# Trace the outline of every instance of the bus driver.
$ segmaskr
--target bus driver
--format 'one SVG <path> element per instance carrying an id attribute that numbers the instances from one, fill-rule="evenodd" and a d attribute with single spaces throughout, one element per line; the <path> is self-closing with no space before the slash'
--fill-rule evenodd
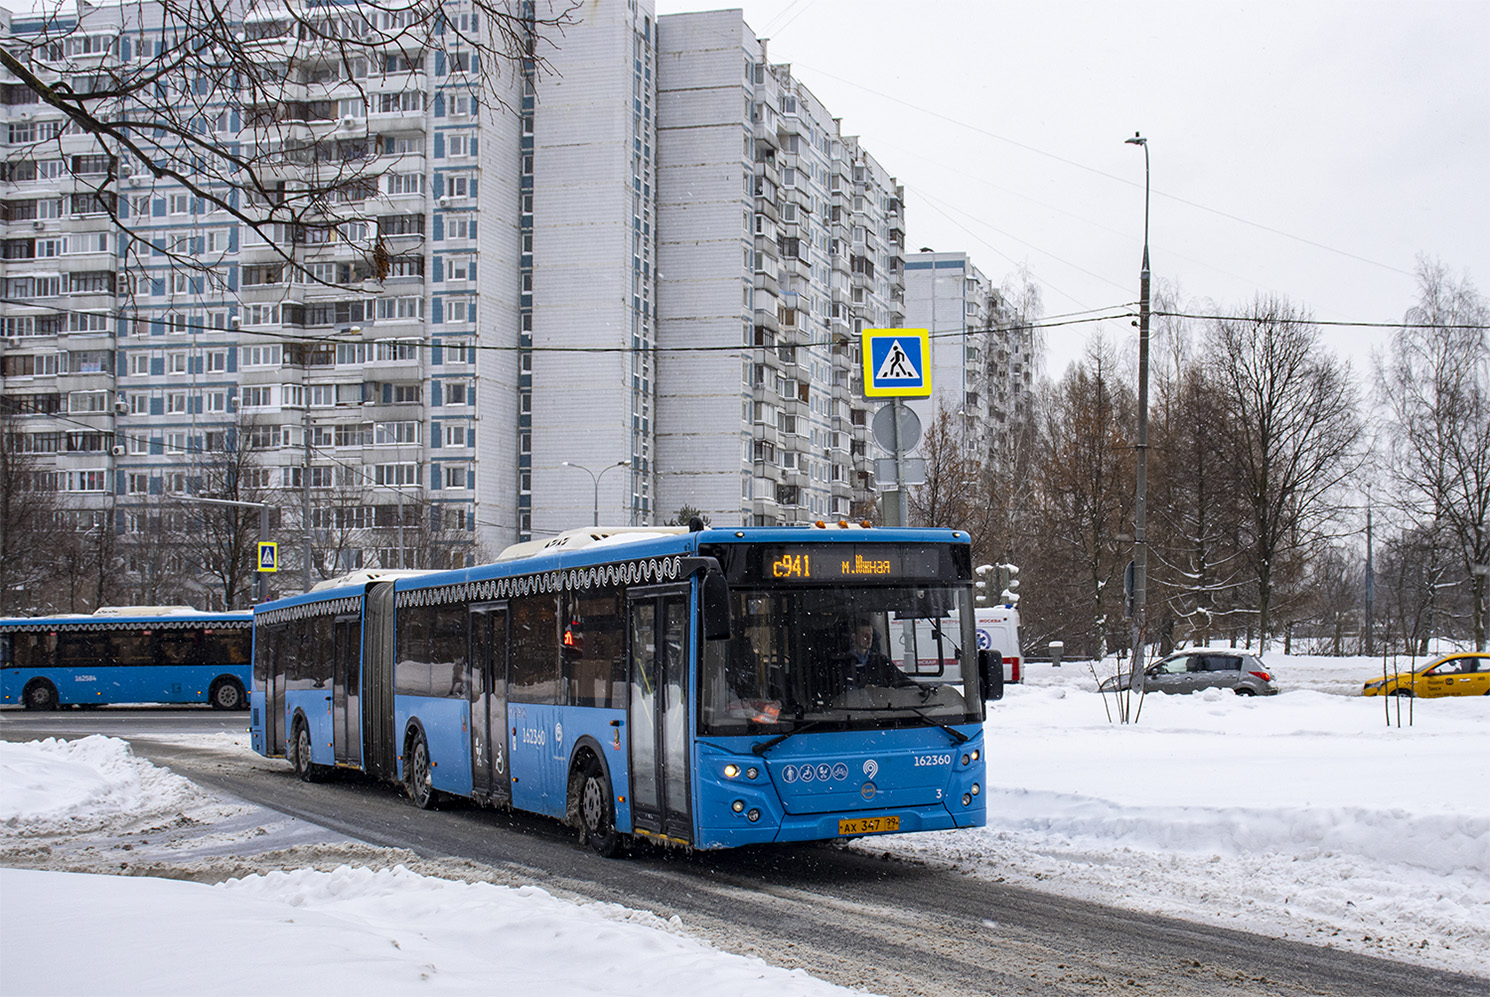
<path id="1" fill-rule="evenodd" d="M 917 683 L 899 669 L 879 648 L 878 634 L 872 624 L 865 620 L 855 624 L 852 634 L 850 650 L 840 658 L 847 664 L 846 682 L 847 688 L 884 687 L 917 687 Z"/>

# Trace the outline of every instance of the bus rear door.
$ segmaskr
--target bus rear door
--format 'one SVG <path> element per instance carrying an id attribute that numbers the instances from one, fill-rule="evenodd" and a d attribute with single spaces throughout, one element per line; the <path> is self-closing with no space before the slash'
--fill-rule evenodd
<path id="1" fill-rule="evenodd" d="M 361 618 L 357 613 L 336 617 L 334 624 L 333 685 L 333 729 L 334 759 L 340 763 L 360 763 L 362 754 L 360 713 L 361 709 L 361 657 L 362 651 Z"/>
<path id="2" fill-rule="evenodd" d="M 681 843 L 692 842 L 688 760 L 689 754 L 688 685 L 690 588 L 686 585 L 637 587 L 629 590 L 630 681 L 628 714 L 633 829 Z"/>
<path id="3" fill-rule="evenodd" d="M 506 706 L 507 686 L 507 607 L 504 602 L 471 606 L 469 619 L 470 705 L 473 797 L 489 799 L 492 803 L 505 803 L 512 798 L 507 766 Z"/>

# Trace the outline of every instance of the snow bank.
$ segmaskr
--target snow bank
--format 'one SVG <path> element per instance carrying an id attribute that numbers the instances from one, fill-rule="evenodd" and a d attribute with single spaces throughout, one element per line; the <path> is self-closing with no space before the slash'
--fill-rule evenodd
<path id="1" fill-rule="evenodd" d="M 1285 658 L 1278 671 L 1294 677 L 1296 691 L 1255 699 L 1221 691 L 1145 697 L 1137 725 L 1114 724 L 1086 666 L 1032 664 L 1026 684 L 1009 687 L 986 720 L 988 826 L 967 832 L 863 839 L 855 847 L 949 862 L 969 873 L 1136 909 L 1365 951 L 1390 958 L 1490 975 L 1490 750 L 1490 700 L 1480 697 L 1417 701 L 1397 726 L 1397 703 L 1359 696 L 1360 665 Z M 1353 696 L 1312 690 L 1353 684 Z"/>
<path id="2" fill-rule="evenodd" d="M 107 823 L 114 816 L 135 813 L 145 807 L 170 807 L 198 793 L 191 782 L 134 756 L 127 742 L 94 734 L 72 742 L 53 739 L 25 744 L 0 741 L 0 819 L 14 830 L 40 832 L 59 825 L 78 830 Z"/>
<path id="3" fill-rule="evenodd" d="M 304 871 L 257 876 L 213 886 L 165 880 L 0 869 L 0 884 L 8 909 L 27 913 L 10 919 L 0 939 L 4 994 L 228 995 L 250 993 L 491 994 L 496 980 L 502 992 L 585 997 L 598 993 L 731 995 L 751 991 L 807 997 L 853 994 L 796 970 L 777 969 L 756 958 L 729 955 L 682 935 L 669 922 L 610 904 L 574 905 L 536 888 L 457 883 L 418 875 L 401 868 L 377 872 L 343 867 L 331 873 Z M 88 938 L 88 959 L 76 959 L 76 938 Z"/>

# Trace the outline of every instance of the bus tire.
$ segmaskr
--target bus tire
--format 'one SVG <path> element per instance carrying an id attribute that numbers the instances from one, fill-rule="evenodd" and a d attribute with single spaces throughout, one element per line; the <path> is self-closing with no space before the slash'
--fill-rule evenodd
<path id="1" fill-rule="evenodd" d="M 587 754 L 580 766 L 577 781 L 577 811 L 581 844 L 586 844 L 602 857 L 614 857 L 622 852 L 622 836 L 615 828 L 614 799 L 610 782 L 598 760 Z"/>
<path id="2" fill-rule="evenodd" d="M 297 717 L 294 723 L 290 752 L 295 773 L 302 782 L 318 782 L 321 778 L 321 766 L 312 762 L 311 748 L 312 744 L 307 723 L 303 717 Z"/>
<path id="3" fill-rule="evenodd" d="M 44 679 L 38 679 L 29 684 L 23 692 L 23 702 L 26 710 L 47 711 L 57 710 L 59 704 L 58 695 L 54 686 L 48 681 Z"/>
<path id="4" fill-rule="evenodd" d="M 209 702 L 213 708 L 221 710 L 240 710 L 246 707 L 245 694 L 242 686 L 236 678 L 226 677 L 216 681 L 209 690 Z"/>
<path id="5" fill-rule="evenodd" d="M 405 788 L 412 802 L 420 809 L 431 810 L 437 808 L 440 794 L 432 786 L 432 772 L 427 742 L 422 732 L 415 731 L 409 743 L 405 765 Z"/>

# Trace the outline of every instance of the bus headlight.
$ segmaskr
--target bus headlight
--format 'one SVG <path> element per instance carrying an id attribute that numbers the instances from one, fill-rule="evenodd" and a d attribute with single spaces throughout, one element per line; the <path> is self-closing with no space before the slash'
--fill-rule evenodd
<path id="1" fill-rule="evenodd" d="M 979 784 L 974 783 L 971 788 L 971 793 L 974 797 L 980 794 L 980 788 Z"/>
<path id="2" fill-rule="evenodd" d="M 733 763 L 728 763 L 723 770 L 725 776 L 732 779 L 737 777 L 740 771 L 738 766 Z"/>
<path id="3" fill-rule="evenodd" d="M 759 770 L 753 766 L 746 770 L 746 774 L 747 778 L 753 780 L 757 778 L 759 774 Z"/>
<path id="4" fill-rule="evenodd" d="M 961 798 L 961 802 L 964 807 L 970 806 L 972 801 L 972 795 L 966 792 Z"/>
<path id="5" fill-rule="evenodd" d="M 752 808 L 747 815 L 747 819 L 753 823 L 759 821 L 761 815 L 759 809 Z"/>
<path id="6" fill-rule="evenodd" d="M 742 800 L 736 800 L 731 804 L 732 810 L 736 813 L 740 813 L 744 811 L 745 805 Z"/>

